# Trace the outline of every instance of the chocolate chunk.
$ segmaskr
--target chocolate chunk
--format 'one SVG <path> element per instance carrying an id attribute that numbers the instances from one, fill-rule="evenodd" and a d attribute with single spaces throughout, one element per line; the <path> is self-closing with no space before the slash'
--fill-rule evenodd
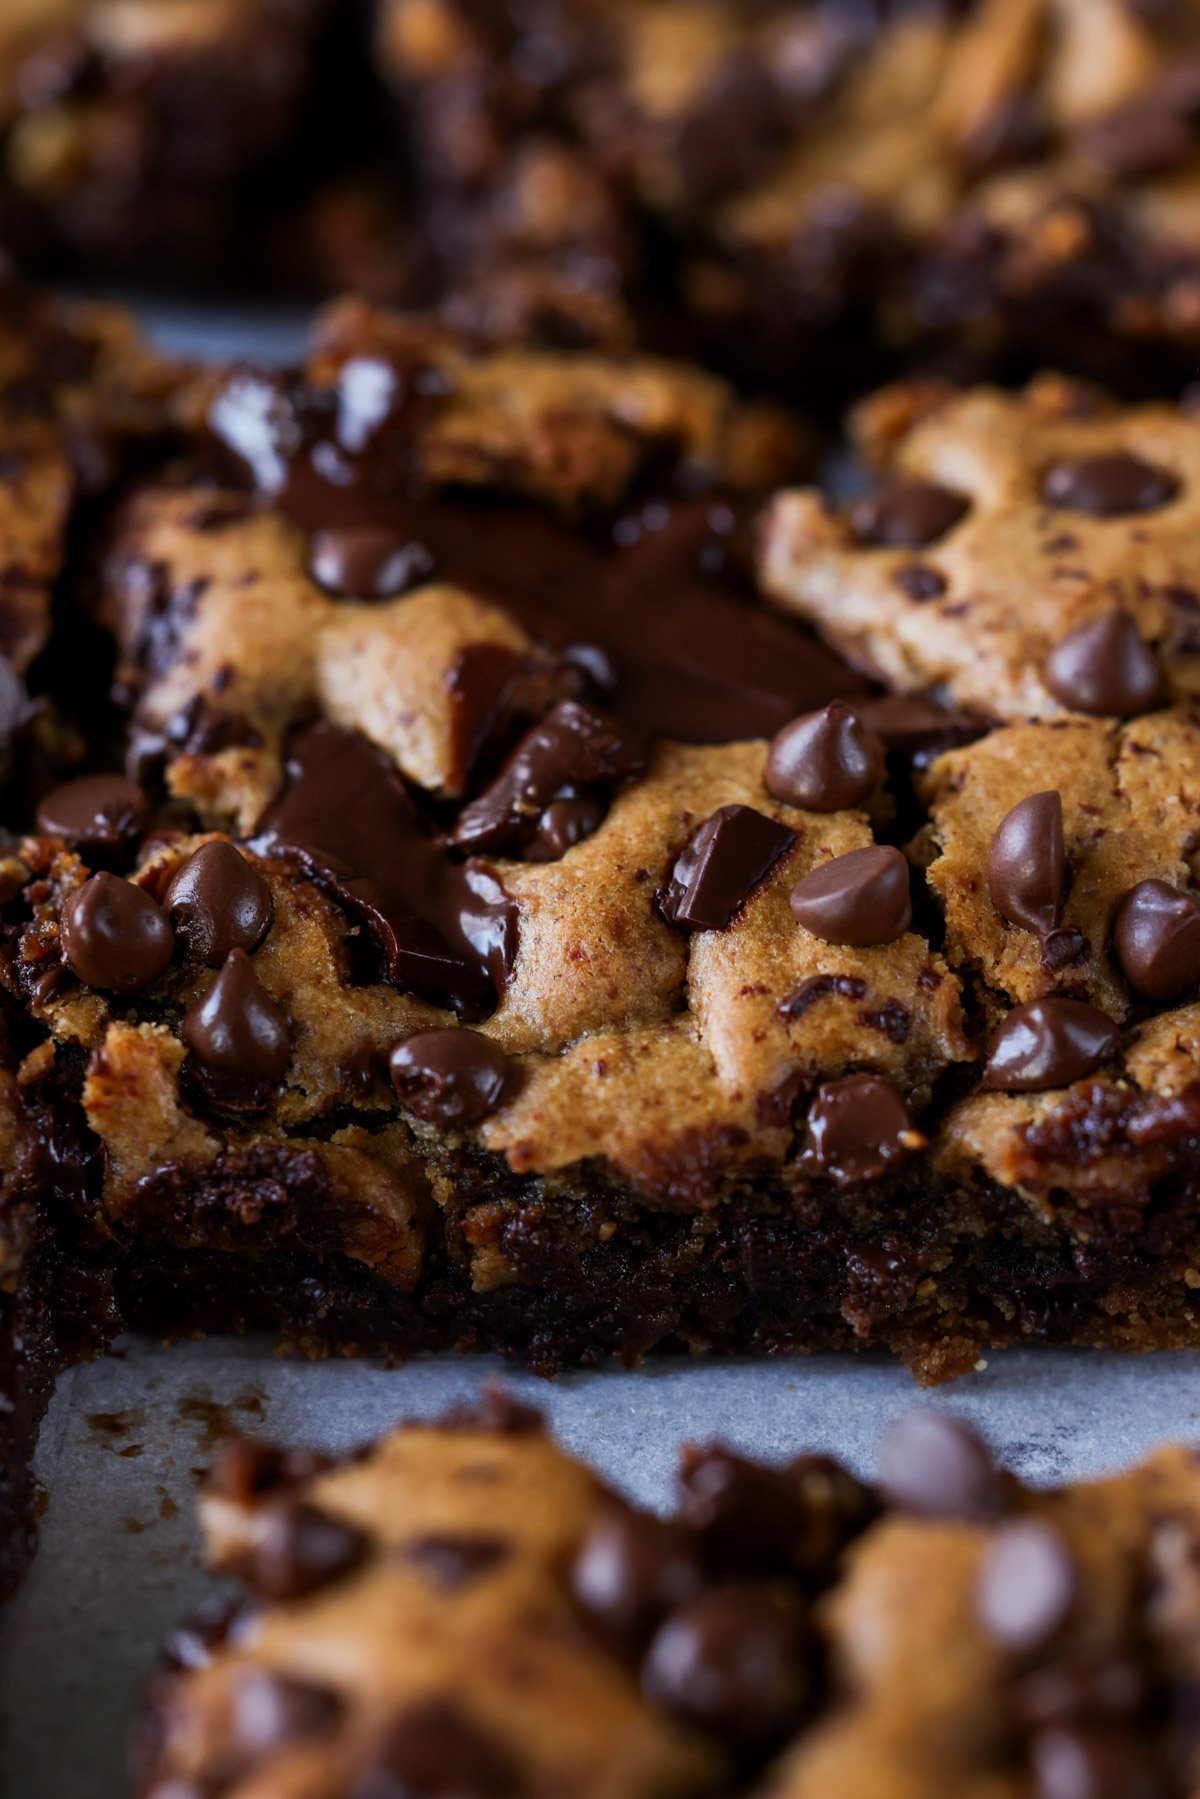
<path id="1" fill-rule="evenodd" d="M 642 1666 L 642 1684 L 648 1698 L 698 1725 L 725 1733 L 747 1743 L 768 1743 L 801 1720 L 811 1694 L 810 1649 L 806 1620 L 798 1600 L 774 1583 L 745 1582 L 714 1588 L 669 1617 L 653 1638 Z"/>
<path id="2" fill-rule="evenodd" d="M 291 1058 L 291 1031 L 286 1015 L 259 982 L 245 950 L 232 949 L 206 993 L 185 1015 L 179 1028 L 182 1038 L 207 1074 L 214 1079 L 213 1095 L 224 1103 L 234 1104 L 243 1099 L 259 1103 L 262 1089 L 275 1087 L 285 1075 Z"/>
<path id="3" fill-rule="evenodd" d="M 994 833 L 989 851 L 987 871 L 989 891 L 995 909 L 1009 922 L 1046 937 L 1057 924 L 1062 901 L 1065 873 L 1065 844 L 1061 795 L 1055 790 L 1030 795 L 1009 810 Z"/>
<path id="4" fill-rule="evenodd" d="M 879 737 L 886 750 L 905 757 L 919 767 L 925 766 L 944 751 L 972 742 L 984 734 L 988 728 L 985 720 L 973 714 L 945 708 L 919 696 L 891 694 L 854 699 L 852 706 L 865 726 Z"/>
<path id="5" fill-rule="evenodd" d="M 244 1755 L 258 1759 L 273 1750 L 301 1739 L 314 1739 L 331 1734 L 343 1716 L 344 1704 L 337 1691 L 271 1669 L 250 1664 L 238 1669 L 230 1685 L 230 1733 L 233 1746 Z"/>
<path id="6" fill-rule="evenodd" d="M 1113 936 L 1114 951 L 1122 973 L 1134 991 L 1156 1002 L 1178 999 L 1200 979 L 1200 907 L 1195 896 L 1158 879 L 1140 881 L 1125 894 L 1116 913 Z"/>
<path id="7" fill-rule="evenodd" d="M 803 1455 L 781 1468 L 762 1466 L 719 1446 L 703 1450 L 686 1448 L 681 1458 L 680 1516 L 699 1541 L 705 1565 L 723 1575 L 776 1574 L 783 1570 L 800 1577 L 812 1591 L 832 1580 L 842 1548 L 872 1519 L 877 1509 L 872 1493 L 845 1468 L 827 1456 Z"/>
<path id="8" fill-rule="evenodd" d="M 773 739 L 767 761 L 765 783 L 772 795 L 781 801 L 813 811 L 830 812 L 860 806 L 879 786 L 886 770 L 882 741 L 864 726 L 854 707 L 837 699 L 824 708 L 796 719 Z"/>
<path id="9" fill-rule="evenodd" d="M 1118 451 L 1077 458 L 1057 464 L 1048 470 L 1042 484 L 1043 499 L 1052 506 L 1069 508 L 1096 517 L 1106 518 L 1148 512 L 1168 504 L 1178 492 L 1178 482 L 1171 473 L 1127 452 Z"/>
<path id="10" fill-rule="evenodd" d="M 352 1780 L 347 1799 L 513 1799 L 526 1789 L 506 1748 L 462 1710 L 455 1699 L 432 1697 L 409 1709 L 392 1724 L 373 1764 Z"/>
<path id="11" fill-rule="evenodd" d="M 733 804 L 719 808 L 694 832 L 677 858 L 657 899 L 666 921 L 688 931 L 724 929 L 797 839 L 790 829 L 749 806 Z"/>
<path id="12" fill-rule="evenodd" d="M 791 906 L 798 923 L 822 940 L 834 944 L 860 947 L 887 944 L 906 934 L 912 919 L 909 864 L 903 854 L 892 846 L 874 845 L 844 854 L 814 868 L 792 889 Z"/>
<path id="13" fill-rule="evenodd" d="M 1047 688 L 1063 705 L 1083 713 L 1127 718 L 1151 710 L 1162 698 L 1163 676 L 1159 661 L 1143 639 L 1132 616 L 1118 608 L 1071 633 L 1050 652 L 1043 669 Z"/>
<path id="14" fill-rule="evenodd" d="M 423 1122 L 444 1130 L 464 1129 L 476 1124 L 502 1104 L 515 1088 L 516 1071 L 499 1044 L 471 1029 L 460 1027 L 419 1032 L 395 1047 L 390 1056 L 392 1083 L 404 1107 Z"/>
<path id="15" fill-rule="evenodd" d="M 311 534 L 308 569 L 313 581 L 336 597 L 379 601 L 399 594 L 430 572 L 430 559 L 423 547 L 402 532 L 388 527 L 363 525 L 319 530 Z"/>
<path id="16" fill-rule="evenodd" d="M 558 861 L 568 849 L 592 835 L 603 821 L 605 810 L 598 800 L 585 796 L 555 800 L 547 807 L 538 821 L 536 835 L 525 853 L 529 861 Z"/>
<path id="17" fill-rule="evenodd" d="M 466 1586 L 505 1560 L 509 1553 L 509 1544 L 501 1537 L 442 1533 L 425 1536 L 405 1546 L 403 1553 L 406 1560 L 414 1564 L 441 1588 L 455 1590 Z"/>
<path id="18" fill-rule="evenodd" d="M 903 566 L 893 572 L 892 580 L 915 603 L 924 604 L 944 594 L 947 586 L 946 578 L 936 569 L 928 565 L 914 562 Z"/>
<path id="19" fill-rule="evenodd" d="M 161 909 L 147 892 L 109 872 L 98 872 L 73 891 L 63 903 L 60 928 L 63 953 L 68 966 L 86 985 L 109 991 L 125 993 L 148 986 L 162 975 L 170 964 L 173 951 L 172 931 Z"/>
<path id="20" fill-rule="evenodd" d="M 1065 1542 L 1051 1526 L 1033 1518 L 1005 1524 L 996 1532 L 982 1564 L 975 1601 L 980 1622 L 995 1642 L 1019 1654 L 1044 1648 L 1052 1642 L 1068 1620 L 1076 1598 L 1078 1581 L 1076 1567 Z"/>
<path id="21" fill-rule="evenodd" d="M 1088 1002 L 1053 996 L 1015 1007 L 993 1035 L 984 1072 L 985 1086 L 1006 1091 L 1037 1091 L 1066 1086 L 1092 1072 L 1116 1053 L 1121 1037 L 1112 1020 Z"/>
<path id="22" fill-rule="evenodd" d="M 403 781 L 386 755 L 361 736 L 321 722 L 306 729 L 292 744 L 287 762 L 288 786 L 259 821 L 255 843 L 264 852 L 291 853 L 350 909 L 365 919 L 386 960 L 388 978 L 400 989 L 452 1007 L 463 1016 L 480 1016 L 493 1009 L 515 955 L 517 931 L 516 908 L 495 875 L 480 862 L 456 863 L 423 827 Z"/>
<path id="23" fill-rule="evenodd" d="M 893 548 L 918 548 L 928 546 L 946 535 L 967 513 L 970 503 L 962 496 L 933 483 L 913 478 L 897 478 L 857 503 L 851 513 L 851 527 L 858 541 L 867 546 Z"/>
<path id="24" fill-rule="evenodd" d="M 1100 1723 L 1085 1729 L 1052 1729 L 1037 1733 L 1030 1748 L 1033 1777 L 1032 1799 L 1166 1799 L 1176 1789 L 1164 1776 L 1142 1732 Z"/>
<path id="25" fill-rule="evenodd" d="M 705 1584 L 692 1540 L 679 1526 L 614 1502 L 603 1509 L 589 1529 L 570 1569 L 570 1585 L 576 1601 L 595 1622 L 620 1643 L 637 1645 L 666 1615 L 697 1597 Z"/>
<path id="26" fill-rule="evenodd" d="M 368 1540 L 361 1531 L 304 1500 L 275 1500 L 259 1510 L 253 1542 L 233 1558 L 232 1569 L 260 1596 L 276 1603 L 302 1597 L 355 1568 L 367 1554 Z"/>
<path id="27" fill-rule="evenodd" d="M 820 1085 L 808 1115 L 808 1141 L 804 1163 L 841 1184 L 875 1180 L 906 1155 L 922 1145 L 908 1109 L 897 1089 L 886 1078 L 859 1073 Z"/>
<path id="28" fill-rule="evenodd" d="M 119 775 L 101 774 L 80 777 L 54 789 L 43 798 L 37 809 L 37 828 L 43 835 L 61 838 L 87 861 L 115 864 L 130 853 L 149 827 L 151 812 L 147 796 L 138 784 Z"/>
<path id="29" fill-rule="evenodd" d="M 177 939 L 191 958 L 211 968 L 219 968 L 234 949 L 252 952 L 262 941 L 273 923 L 274 909 L 270 886 L 249 860 L 227 841 L 215 839 L 204 844 L 179 867 L 168 888 L 163 902 Z"/>
<path id="30" fill-rule="evenodd" d="M 904 1416 L 885 1436 L 879 1459 L 879 1483 L 888 1504 L 917 1516 L 954 1518 L 975 1523 L 994 1520 L 1003 1509 L 1004 1486 L 987 1445 L 965 1421 L 948 1411 L 924 1406 Z"/>
<path id="31" fill-rule="evenodd" d="M 555 822 L 545 816 L 555 801 L 589 800 L 598 823 L 600 815 L 594 789 L 604 792 L 641 771 L 645 762 L 645 741 L 613 719 L 573 700 L 563 700 L 525 734 L 492 785 L 462 811 L 449 840 L 458 848 L 519 855 L 537 840 L 545 861 L 554 842 Z"/>

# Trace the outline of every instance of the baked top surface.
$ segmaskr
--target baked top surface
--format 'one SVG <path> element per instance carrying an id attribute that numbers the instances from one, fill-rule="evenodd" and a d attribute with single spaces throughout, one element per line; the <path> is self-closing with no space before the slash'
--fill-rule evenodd
<path id="1" fill-rule="evenodd" d="M 756 1230 L 820 1232 L 800 1257 L 834 1255 L 830 1304 L 861 1332 L 924 1309 L 904 1350 L 939 1341 L 926 1375 L 972 1360 L 1007 1303 L 989 1288 L 982 1324 L 944 1260 L 997 1255 L 1014 1234 L 1036 1281 L 1086 1290 L 1122 1340 L 1187 1340 L 1193 1260 L 1187 1198 L 1196 1126 L 1200 926 L 1191 889 L 1200 762 L 1186 643 L 1191 472 L 1200 426 L 1183 407 L 1129 408 L 1050 379 L 1023 393 L 889 389 L 859 411 L 860 498 L 793 487 L 807 449 L 785 416 L 680 363 L 486 343 L 348 301 L 325 316 L 302 371 L 134 371 L 126 387 L 157 387 L 161 449 L 105 506 L 80 599 L 118 662 L 105 746 L 65 784 L 35 773 L 36 813 L 4 864 L 14 1133 L 41 1143 L 49 1119 L 68 1114 L 84 1168 L 76 1201 L 107 1236 L 186 1251 L 332 1245 L 396 1294 L 423 1293 L 447 1256 L 478 1296 L 554 1291 L 608 1244 L 624 1255 L 657 1220 L 750 1217 Z M 1071 578 L 1045 593 L 1040 548 L 1070 533 Z M 869 648 L 907 631 L 914 668 L 906 681 Z M 820 642 L 821 635 L 899 690 L 882 696 Z M 737 1250 L 745 1268 L 769 1268 L 759 1246 Z M 253 1199 L 264 1178 L 285 1212 Z"/>
<path id="2" fill-rule="evenodd" d="M 982 1442 L 946 1411 L 910 1413 L 885 1439 L 875 1486 L 813 1453 L 771 1469 L 717 1447 L 684 1450 L 674 1512 L 665 1520 L 637 1511 L 556 1449 L 529 1414 L 493 1398 L 477 1413 L 407 1428 L 343 1462 L 238 1443 L 219 1458 L 201 1504 L 211 1565 L 240 1582 L 241 1601 L 173 1637 L 138 1756 L 139 1792 L 159 1795 L 178 1783 L 230 1794 L 366 1791 L 556 1793 L 731 1792 L 1028 1794 L 1082 1770 L 1090 1793 L 1103 1768 L 1164 1795 L 1193 1790 L 1196 1749 L 1185 1698 L 1194 1679 L 1195 1596 L 1186 1569 L 1197 1526 L 1194 1455 L 1166 1449 L 1138 1468 L 1089 1484 L 1038 1492 L 994 1464 Z"/>

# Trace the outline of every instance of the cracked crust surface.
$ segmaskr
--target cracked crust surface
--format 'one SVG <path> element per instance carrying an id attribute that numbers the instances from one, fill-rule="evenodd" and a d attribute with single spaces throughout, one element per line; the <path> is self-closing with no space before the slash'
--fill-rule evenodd
<path id="1" fill-rule="evenodd" d="M 1127 611 L 1160 658 L 1170 694 L 1183 699 L 1200 687 L 1195 631 L 1198 601 L 1192 552 L 1200 492 L 1200 422 L 1177 406 L 1118 407 L 1061 379 L 1045 379 L 1018 394 L 983 388 L 959 392 L 917 386 L 887 390 L 861 405 L 854 417 L 858 446 L 882 479 L 911 478 L 934 483 L 962 497 L 966 512 L 939 540 L 920 548 L 867 547 L 857 540 L 848 514 L 811 489 L 780 495 L 764 520 L 761 568 L 765 590 L 779 606 L 821 627 L 844 651 L 898 691 L 934 690 L 952 703 L 1000 720 L 1053 715 L 1066 709 L 1045 684 L 1045 661 L 1058 642 L 1116 608 Z M 1165 471 L 1178 485 L 1168 502 L 1149 512 L 1104 517 L 1048 502 L 1042 490 L 1048 472 L 1061 463 L 1124 452 Z M 933 594 L 913 598 L 913 569 L 932 575 Z"/>

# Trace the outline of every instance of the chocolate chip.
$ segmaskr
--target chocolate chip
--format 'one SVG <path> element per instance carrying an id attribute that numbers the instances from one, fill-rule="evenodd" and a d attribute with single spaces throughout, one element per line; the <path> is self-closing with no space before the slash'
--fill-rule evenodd
<path id="1" fill-rule="evenodd" d="M 43 835 L 61 838 L 74 850 L 87 860 L 113 863 L 129 854 L 150 825 L 151 809 L 146 795 L 138 784 L 119 775 L 102 774 L 79 777 L 50 791 L 37 806 L 37 828 Z"/>
<path id="2" fill-rule="evenodd" d="M 895 941 L 909 929 L 912 917 L 909 863 L 900 851 L 891 846 L 874 845 L 844 854 L 814 868 L 792 889 L 791 908 L 798 922 L 818 938 L 829 943 L 852 946 L 880 945 Z"/>
<path id="3" fill-rule="evenodd" d="M 515 1085 L 516 1071 L 498 1043 L 465 1027 L 418 1032 L 397 1046 L 391 1053 L 390 1064 L 392 1083 L 404 1107 L 423 1122 L 443 1129 L 463 1129 L 478 1123 L 505 1101 Z"/>
<path id="4" fill-rule="evenodd" d="M 260 1597 L 276 1602 L 302 1597 L 355 1568 L 366 1555 L 368 1540 L 360 1530 L 303 1500 L 275 1500 L 259 1509 L 253 1543 L 233 1557 L 232 1568 Z"/>
<path id="5" fill-rule="evenodd" d="M 308 566 L 312 580 L 336 597 L 382 600 L 401 593 L 430 572 L 430 560 L 422 546 L 400 532 L 388 527 L 357 526 L 317 530 L 311 535 Z"/>
<path id="6" fill-rule="evenodd" d="M 1078 1582 L 1075 1564 L 1062 1537 L 1048 1525 L 1036 1519 L 1022 1519 L 1000 1527 L 992 1539 L 981 1567 L 976 1602 L 980 1622 L 994 1641 L 1013 1652 L 1024 1653 L 1047 1647 L 1064 1627 L 1075 1601 Z"/>
<path id="7" fill-rule="evenodd" d="M 947 586 L 946 578 L 936 569 L 928 565 L 913 562 L 893 571 L 892 580 L 914 603 L 924 604 L 944 594 Z"/>
<path id="8" fill-rule="evenodd" d="M 310 1740 L 331 1734 L 338 1724 L 344 1709 L 340 1695 L 333 1689 L 287 1675 L 279 1671 L 250 1664 L 239 1667 L 230 1684 L 230 1734 L 233 1747 L 245 1755 L 257 1758 L 300 1739 Z"/>
<path id="9" fill-rule="evenodd" d="M 718 808 L 691 836 L 677 858 L 657 900 L 667 921 L 687 931 L 723 929 L 796 841 L 793 831 L 749 806 L 735 804 Z"/>
<path id="10" fill-rule="evenodd" d="M 642 1668 L 642 1686 L 648 1698 L 696 1724 L 753 1744 L 767 1742 L 800 1722 L 811 1694 L 810 1651 L 805 1616 L 796 1598 L 775 1584 L 746 1582 L 714 1588 L 667 1618 L 650 1644 Z"/>
<path id="11" fill-rule="evenodd" d="M 817 1171 L 842 1184 L 876 1180 L 890 1167 L 922 1144 L 900 1092 L 886 1078 L 859 1073 L 820 1085 L 808 1115 L 808 1143 L 804 1159 Z"/>
<path id="12" fill-rule="evenodd" d="M 1050 652 L 1043 669 L 1047 688 L 1063 705 L 1083 713 L 1127 718 L 1151 710 L 1162 697 L 1163 679 L 1160 663 L 1141 635 L 1133 618 L 1125 610 L 1115 609 L 1071 633 Z"/>
<path id="13" fill-rule="evenodd" d="M 825 1456 L 805 1455 L 780 1468 L 766 1467 L 718 1446 L 703 1450 L 686 1448 L 681 1458 L 680 1515 L 700 1543 L 705 1565 L 726 1576 L 786 1571 L 802 1578 L 810 1589 L 817 1590 L 832 1578 L 842 1549 L 873 1517 L 877 1509 L 872 1493 L 842 1465 Z"/>
<path id="14" fill-rule="evenodd" d="M 1056 926 L 1062 901 L 1065 873 L 1065 843 L 1061 795 L 1056 791 L 1045 791 L 1028 796 L 1010 809 L 996 829 L 990 846 L 987 869 L 989 892 L 995 909 L 1009 922 L 1046 937 Z"/>
<path id="15" fill-rule="evenodd" d="M 1042 493 L 1047 504 L 1068 508 L 1097 517 L 1114 517 L 1151 511 L 1170 503 L 1179 489 L 1174 475 L 1127 452 L 1117 451 L 1069 460 L 1052 466 L 1043 478 Z"/>
<path id="16" fill-rule="evenodd" d="M 211 968 L 219 968 L 234 948 L 252 952 L 262 941 L 273 923 L 274 907 L 270 887 L 252 863 L 227 841 L 215 839 L 204 844 L 180 866 L 167 889 L 164 904 L 177 938 L 191 958 Z"/>
<path id="17" fill-rule="evenodd" d="M 1006 1091 L 1037 1091 L 1066 1086 L 1092 1072 L 1116 1053 L 1121 1036 L 1110 1018 L 1088 1002 L 1053 996 L 1015 1007 L 993 1035 L 984 1074 L 985 1086 Z"/>
<path id="18" fill-rule="evenodd" d="M 570 1569 L 570 1583 L 575 1599 L 590 1617 L 620 1643 L 637 1644 L 670 1612 L 697 1597 L 705 1584 L 692 1541 L 685 1529 L 615 1502 L 605 1507 L 591 1525 Z"/>
<path id="19" fill-rule="evenodd" d="M 988 1446 L 967 1423 L 948 1411 L 926 1407 L 911 1411 L 889 1430 L 882 1445 L 879 1463 L 879 1482 L 886 1502 L 899 1509 L 919 1516 L 955 1518 L 975 1523 L 996 1519 L 1003 1507 L 1003 1484 Z"/>
<path id="20" fill-rule="evenodd" d="M 512 1799 L 526 1788 L 506 1748 L 462 1710 L 455 1699 L 432 1697 L 412 1707 L 395 1720 L 378 1750 L 374 1764 L 354 1778 L 347 1799 Z"/>
<path id="21" fill-rule="evenodd" d="M 501 1537 L 443 1533 L 425 1536 L 404 1546 L 403 1556 L 441 1587 L 448 1590 L 463 1588 L 505 1560 L 509 1553 L 509 1544 Z"/>
<path id="22" fill-rule="evenodd" d="M 851 514 L 851 527 L 858 541 L 864 545 L 891 548 L 917 548 L 929 545 L 946 535 L 967 513 L 970 504 L 963 497 L 931 482 L 910 478 L 898 478 L 856 503 Z"/>
<path id="23" fill-rule="evenodd" d="M 1157 1766 L 1152 1749 L 1141 1734 L 1099 1723 L 1086 1729 L 1056 1729 L 1040 1732 L 1032 1742 L 1033 1799 L 1164 1799 L 1173 1789 Z"/>
<path id="24" fill-rule="evenodd" d="M 864 726 L 853 706 L 836 699 L 821 710 L 804 715 L 785 727 L 772 741 L 766 767 L 765 784 L 775 799 L 813 811 L 831 812 L 861 805 L 879 786 L 886 770 L 882 741 Z"/>
<path id="25" fill-rule="evenodd" d="M 63 903 L 60 928 L 63 953 L 68 967 L 87 985 L 112 992 L 129 992 L 148 986 L 167 970 L 173 953 L 172 931 L 161 909 L 150 895 L 126 880 L 107 872 L 98 872 L 73 891 Z"/>
<path id="26" fill-rule="evenodd" d="M 1113 946 L 1122 973 L 1136 992 L 1157 1002 L 1178 999 L 1200 979 L 1200 905 L 1195 897 L 1161 880 L 1149 879 L 1138 883 L 1126 893 L 1119 906 L 1114 923 Z"/>
<path id="27" fill-rule="evenodd" d="M 554 839 L 554 823 L 545 818 L 554 801 L 591 799 L 596 823 L 604 813 L 594 802 L 645 767 L 646 745 L 641 736 L 606 715 L 573 700 L 562 700 L 523 736 L 495 780 L 482 795 L 463 809 L 449 839 L 456 848 L 519 855 L 537 839 L 541 860 L 548 860 Z"/>
<path id="28" fill-rule="evenodd" d="M 889 694 L 855 699 L 854 708 L 866 728 L 878 735 L 886 750 L 902 756 L 923 767 L 946 750 L 969 743 L 984 735 L 988 727 L 986 721 L 976 715 L 947 709 L 919 696 Z"/>
<path id="29" fill-rule="evenodd" d="M 203 997 L 186 1014 L 180 1026 L 181 1037 L 208 1075 L 215 1078 L 214 1096 L 231 1103 L 257 1095 L 262 1088 L 276 1086 L 286 1072 L 291 1057 L 291 1032 L 286 1015 L 261 985 L 245 950 L 233 949 Z"/>

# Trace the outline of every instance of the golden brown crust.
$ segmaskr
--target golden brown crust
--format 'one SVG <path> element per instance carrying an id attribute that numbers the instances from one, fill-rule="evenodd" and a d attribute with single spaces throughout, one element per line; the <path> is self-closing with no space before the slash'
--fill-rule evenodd
<path id="1" fill-rule="evenodd" d="M 863 547 L 843 512 L 809 489 L 777 498 L 764 525 L 761 571 L 767 595 L 796 616 L 814 623 L 847 653 L 901 692 L 932 690 L 954 703 L 998 719 L 1056 715 L 1065 709 L 1046 685 L 1044 667 L 1049 652 L 1072 632 L 1121 607 L 1160 655 L 1170 696 L 1184 699 L 1200 686 L 1193 622 L 1196 599 L 1192 552 L 1200 503 L 1200 422 L 1173 405 L 1118 408 L 1054 379 L 1012 395 L 991 389 L 886 391 L 859 408 L 856 431 L 884 477 L 912 477 L 939 484 L 968 502 L 963 518 L 927 548 Z M 1177 492 L 1158 510 L 1101 518 L 1045 501 L 1041 485 L 1054 465 L 1115 452 L 1133 454 L 1176 480 Z M 941 583 L 931 597 L 912 597 L 904 575 L 916 565 Z"/>

